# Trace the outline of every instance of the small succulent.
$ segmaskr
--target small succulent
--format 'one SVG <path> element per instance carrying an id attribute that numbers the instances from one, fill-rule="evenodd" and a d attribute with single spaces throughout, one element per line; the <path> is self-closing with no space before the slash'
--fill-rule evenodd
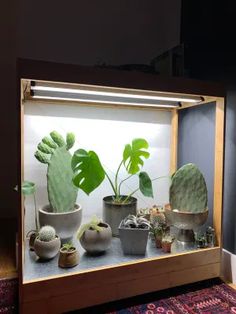
<path id="1" fill-rule="evenodd" d="M 49 242 L 53 240 L 53 238 L 54 240 L 56 236 L 56 232 L 55 229 L 51 226 L 43 226 L 39 231 L 38 235 L 38 239 L 41 241 L 45 242 Z"/>
<path id="2" fill-rule="evenodd" d="M 142 216 L 128 215 L 123 221 L 123 226 L 126 228 L 133 228 L 146 229 L 151 227 L 151 226 L 147 219 Z"/>
<path id="3" fill-rule="evenodd" d="M 70 242 L 63 244 L 61 251 L 62 250 L 64 252 L 69 252 L 74 250 L 75 248 L 72 242 Z"/>
<path id="4" fill-rule="evenodd" d="M 164 235 L 162 239 L 162 242 L 168 243 L 172 243 L 174 239 L 174 237 L 172 235 L 168 234 L 169 235 Z"/>
<path id="5" fill-rule="evenodd" d="M 89 230 L 94 230 L 99 232 L 104 228 L 98 225 L 102 223 L 102 221 L 95 216 L 93 216 L 89 223 L 82 225 L 79 230 L 77 234 L 77 239 L 80 240 L 80 239 L 83 235 L 85 231 L 91 229 Z"/>

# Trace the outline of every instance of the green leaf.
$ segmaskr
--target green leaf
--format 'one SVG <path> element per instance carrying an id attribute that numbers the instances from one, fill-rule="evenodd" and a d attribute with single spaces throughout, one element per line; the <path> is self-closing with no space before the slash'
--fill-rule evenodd
<path id="1" fill-rule="evenodd" d="M 139 186 L 140 190 L 144 196 L 151 197 L 153 198 L 153 193 L 152 182 L 149 176 L 146 172 L 140 172 L 139 175 Z"/>
<path id="2" fill-rule="evenodd" d="M 22 184 L 22 191 L 23 195 L 31 195 L 35 193 L 36 189 L 36 187 L 34 183 L 29 181 L 24 181 Z"/>
<path id="3" fill-rule="evenodd" d="M 131 145 L 129 144 L 125 145 L 125 147 L 123 153 L 123 161 L 126 168 L 129 174 L 135 174 L 140 171 L 140 170 L 144 163 L 143 158 L 149 158 L 150 154 L 146 150 L 149 146 L 147 141 L 144 139 L 139 138 L 133 140 Z"/>
<path id="4" fill-rule="evenodd" d="M 105 177 L 105 172 L 96 153 L 93 151 L 87 151 L 83 149 L 79 149 L 73 154 L 71 165 L 74 172 L 73 182 L 75 186 L 83 190 L 88 195 L 100 185 L 103 181 Z"/>

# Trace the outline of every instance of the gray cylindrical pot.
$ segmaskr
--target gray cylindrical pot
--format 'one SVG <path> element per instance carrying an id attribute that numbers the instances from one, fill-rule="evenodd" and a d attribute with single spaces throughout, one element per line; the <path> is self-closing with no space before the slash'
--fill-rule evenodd
<path id="1" fill-rule="evenodd" d="M 122 249 L 124 253 L 124 254 L 131 255 L 145 255 L 148 238 L 149 230 L 150 232 L 149 228 L 145 229 L 133 228 L 125 228 L 123 225 L 123 220 L 120 224 L 119 228 L 119 232 L 121 243 Z"/>
<path id="2" fill-rule="evenodd" d="M 56 232 L 61 239 L 62 244 L 63 243 L 70 242 L 77 231 L 81 223 L 82 217 L 82 207 L 79 205 L 75 205 L 75 210 L 73 211 L 60 213 L 56 213 L 52 212 L 50 207 L 51 206 L 47 205 L 40 209 L 39 210 L 39 222 L 41 227 L 45 225 L 49 225 L 55 228 Z"/>
<path id="3" fill-rule="evenodd" d="M 113 196 L 108 196 L 103 198 L 103 220 L 110 225 L 112 232 L 112 236 L 118 237 L 119 236 L 119 232 L 118 228 L 122 220 L 130 214 L 135 215 L 136 215 L 137 209 L 137 199 L 133 197 L 130 197 L 130 202 L 125 204 L 113 203 Z M 128 196 L 126 196 L 121 195 L 122 199 L 124 199 Z"/>
<path id="4" fill-rule="evenodd" d="M 102 227 L 102 230 L 100 231 L 89 229 L 85 231 L 80 239 L 81 246 L 90 254 L 97 254 L 101 253 L 105 251 L 110 247 L 112 235 L 111 229 L 109 225 L 105 223 L 102 222 L 97 226 Z"/>
<path id="5" fill-rule="evenodd" d="M 46 259 L 45 260 L 54 258 L 58 253 L 60 249 L 61 243 L 60 239 L 57 235 L 56 238 L 48 242 L 42 241 L 37 238 L 35 239 L 34 244 L 34 248 L 36 255 L 42 259 Z"/>

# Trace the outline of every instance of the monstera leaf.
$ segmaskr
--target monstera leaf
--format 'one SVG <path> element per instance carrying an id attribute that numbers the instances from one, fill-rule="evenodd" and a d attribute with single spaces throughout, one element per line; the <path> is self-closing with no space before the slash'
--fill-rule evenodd
<path id="1" fill-rule="evenodd" d="M 149 176 L 146 172 L 140 172 L 139 175 L 139 188 L 143 195 L 147 197 L 153 197 L 153 193 L 152 182 Z"/>
<path id="2" fill-rule="evenodd" d="M 83 149 L 78 149 L 74 154 L 72 158 L 71 165 L 74 172 L 73 182 L 75 186 L 81 189 L 88 195 L 94 190 L 101 184 L 105 177 L 105 172 L 96 153 L 93 151 L 87 151 Z"/>
<path id="3" fill-rule="evenodd" d="M 144 139 L 138 138 L 133 140 L 131 145 L 129 144 L 125 145 L 125 147 L 123 153 L 123 161 L 126 168 L 129 174 L 135 174 L 140 171 L 141 167 L 143 166 L 144 162 L 142 158 L 149 158 L 149 153 L 145 150 L 148 149 L 148 142 Z"/>

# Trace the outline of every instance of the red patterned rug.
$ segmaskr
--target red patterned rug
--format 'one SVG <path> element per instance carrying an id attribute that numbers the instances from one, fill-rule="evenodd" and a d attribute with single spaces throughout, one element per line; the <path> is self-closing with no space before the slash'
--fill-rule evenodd
<path id="1" fill-rule="evenodd" d="M 236 290 L 235 290 L 223 283 L 222 284 L 214 285 L 211 287 L 184 294 L 179 295 L 153 302 L 145 303 L 147 304 L 137 305 L 116 311 L 111 312 L 108 314 L 156 314 L 160 313 L 167 314 L 209 314 L 213 313 L 215 314 L 219 313 L 223 314 L 236 313 Z"/>
<path id="2" fill-rule="evenodd" d="M 18 290 L 18 286 L 17 279 L 0 279 L 0 314 L 5 313 L 3 314 L 17 313 L 17 302 Z"/>

